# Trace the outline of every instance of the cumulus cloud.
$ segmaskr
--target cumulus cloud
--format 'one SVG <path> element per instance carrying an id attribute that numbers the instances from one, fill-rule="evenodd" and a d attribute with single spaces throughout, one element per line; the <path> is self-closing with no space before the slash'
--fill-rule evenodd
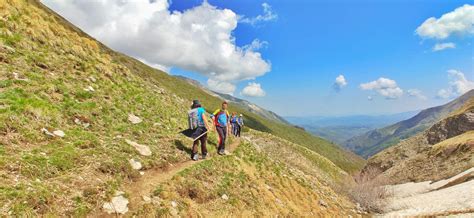
<path id="1" fill-rule="evenodd" d="M 264 90 L 262 89 L 260 84 L 259 83 L 251 82 L 242 90 L 241 94 L 245 96 L 252 97 L 264 97 L 266 94 Z"/>
<path id="2" fill-rule="evenodd" d="M 431 17 L 424 21 L 416 30 L 416 34 L 423 38 L 445 39 L 454 34 L 464 35 L 465 34 L 470 35 L 474 34 L 474 6 L 472 5 L 466 4 L 450 12 L 443 15 L 438 19 L 434 17 Z"/>
<path id="3" fill-rule="evenodd" d="M 432 49 L 432 51 L 436 52 L 437 51 L 441 51 L 447 49 L 452 49 L 456 48 L 456 47 L 455 43 L 449 42 L 447 43 L 436 43 Z"/>
<path id="4" fill-rule="evenodd" d="M 463 72 L 457 70 L 451 69 L 452 70 L 448 70 L 449 84 L 449 88 L 442 89 L 438 91 L 437 97 L 440 98 L 449 98 L 458 96 L 463 94 L 474 88 L 474 81 L 471 81 L 466 78 Z"/>
<path id="5" fill-rule="evenodd" d="M 407 92 L 408 96 L 413 97 L 420 98 L 418 99 L 426 100 L 427 98 L 427 97 L 423 95 L 421 91 L 417 89 L 411 89 L 407 90 Z"/>
<path id="6" fill-rule="evenodd" d="M 88 1 L 74 0 L 69 1 L 41 0 L 48 6 L 92 36 L 114 49 L 139 59 L 148 64 L 165 69 L 172 67 L 177 67 L 202 74 L 218 84 L 210 83 L 219 86 L 213 88 L 218 89 L 225 84 L 230 84 L 239 81 L 252 79 L 263 75 L 271 70 L 271 63 L 263 59 L 261 53 L 255 51 L 264 46 L 265 42 L 255 41 L 249 46 L 238 47 L 235 43 L 235 39 L 232 33 L 236 28 L 240 17 L 228 9 L 219 9 L 204 1 L 201 5 L 182 12 L 169 10 L 169 0 L 136 0 L 132 1 L 114 0 Z M 263 4 L 265 15 L 257 16 L 254 22 L 275 19 L 275 15 L 268 4 Z M 231 90 L 236 86 L 224 89 Z"/>
<path id="7" fill-rule="evenodd" d="M 337 76 L 333 85 L 333 87 L 336 91 L 340 91 L 341 89 L 347 85 L 347 82 L 344 76 L 343 75 L 339 75 L 338 78 Z"/>
<path id="8" fill-rule="evenodd" d="M 225 94 L 233 95 L 234 91 L 235 91 L 236 87 L 233 83 L 222 81 L 215 80 L 211 79 L 208 79 L 207 83 L 208 87 L 209 88 L 214 91 Z"/>
<path id="9" fill-rule="evenodd" d="M 239 21 L 239 22 L 244 23 L 246 23 L 254 26 L 255 25 L 259 23 L 264 22 L 275 20 L 278 18 L 278 15 L 272 10 L 271 5 L 267 4 L 269 3 L 264 3 L 262 4 L 263 10 L 263 14 L 255 17 L 248 17 L 242 16 Z"/>
<path id="10" fill-rule="evenodd" d="M 404 91 L 400 88 L 399 88 L 396 82 L 396 81 L 386 78 L 381 77 L 377 80 L 366 83 L 360 84 L 360 88 L 363 90 L 373 90 L 383 96 L 387 99 L 396 99 L 402 96 Z"/>

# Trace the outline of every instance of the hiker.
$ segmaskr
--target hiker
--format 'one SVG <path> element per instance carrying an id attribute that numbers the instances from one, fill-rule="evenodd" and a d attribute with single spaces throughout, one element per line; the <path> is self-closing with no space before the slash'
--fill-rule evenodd
<path id="1" fill-rule="evenodd" d="M 232 114 L 230 124 L 231 122 L 231 131 L 234 136 L 237 136 L 237 127 L 238 129 L 237 122 L 237 116 L 236 112 L 233 112 Z"/>
<path id="2" fill-rule="evenodd" d="M 241 135 L 241 131 L 244 125 L 243 116 L 241 113 L 237 119 L 237 129 L 236 136 L 240 137 Z"/>
<path id="3" fill-rule="evenodd" d="M 206 147 L 207 139 L 207 131 L 210 130 L 207 120 L 206 113 L 205 109 L 200 104 L 199 100 L 193 100 L 193 103 L 189 112 L 188 111 L 189 128 L 193 130 L 193 132 L 191 136 L 194 140 L 193 145 L 191 157 L 192 160 L 196 161 L 199 159 L 198 150 L 198 145 L 200 141 L 201 147 L 202 159 L 205 159 L 207 155 L 207 145 Z"/>
<path id="4" fill-rule="evenodd" d="M 228 106 L 227 102 L 223 101 L 221 108 L 216 110 L 213 114 L 214 125 L 219 136 L 218 150 L 218 154 L 221 155 L 225 155 L 225 143 L 228 131 L 229 132 L 230 132 L 229 127 L 230 129 L 230 123 L 229 114 L 227 110 L 227 106 Z"/>

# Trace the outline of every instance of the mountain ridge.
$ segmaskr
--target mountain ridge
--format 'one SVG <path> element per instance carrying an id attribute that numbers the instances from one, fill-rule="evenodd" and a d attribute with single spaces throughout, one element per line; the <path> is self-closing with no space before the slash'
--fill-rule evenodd
<path id="1" fill-rule="evenodd" d="M 414 135 L 425 130 L 438 121 L 444 118 L 454 111 L 458 109 L 474 95 L 474 90 L 470 90 L 463 95 L 443 105 L 430 108 L 423 110 L 413 117 L 386 127 L 370 131 L 362 135 L 351 138 L 344 143 L 345 147 L 366 158 L 375 154 L 390 146 L 395 144 L 402 140 Z"/>

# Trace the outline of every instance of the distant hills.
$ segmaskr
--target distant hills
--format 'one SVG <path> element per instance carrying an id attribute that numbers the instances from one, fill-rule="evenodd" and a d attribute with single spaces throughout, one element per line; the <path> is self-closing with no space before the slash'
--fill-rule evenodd
<path id="1" fill-rule="evenodd" d="M 338 117 L 314 116 L 305 117 L 289 116 L 284 118 L 294 124 L 302 127 L 313 134 L 344 146 L 344 142 L 355 136 L 363 134 L 371 130 L 389 125 L 409 118 L 417 114 L 418 111 L 407 112 L 387 115 L 379 115 L 375 116 L 367 115 L 342 116 Z"/>
<path id="2" fill-rule="evenodd" d="M 345 147 L 366 158 L 375 154 L 387 148 L 400 142 L 400 140 L 406 139 L 414 135 L 427 129 L 437 122 L 447 117 L 451 113 L 462 107 L 468 100 L 474 96 L 474 90 L 471 90 L 458 98 L 444 105 L 423 110 L 415 116 L 409 119 L 381 128 L 369 131 L 361 135 L 352 138 L 343 143 L 344 147 Z"/>

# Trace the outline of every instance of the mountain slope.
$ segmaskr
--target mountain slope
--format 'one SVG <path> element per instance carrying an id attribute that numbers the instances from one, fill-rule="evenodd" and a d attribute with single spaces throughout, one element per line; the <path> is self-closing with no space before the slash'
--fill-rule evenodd
<path id="1" fill-rule="evenodd" d="M 130 194 L 127 185 L 132 186 L 144 174 L 154 171 L 165 171 L 173 166 L 189 162 L 189 150 L 190 140 L 178 133 L 186 127 L 186 113 L 192 99 L 199 98 L 208 110 L 219 107 L 221 100 L 181 80 L 149 67 L 136 60 L 111 50 L 94 40 L 36 1 L 10 0 L 0 2 L 0 216 L 83 216 L 100 213 L 104 204 L 118 196 L 126 197 Z M 278 208 L 276 199 L 268 198 L 261 199 L 256 195 L 248 195 L 236 205 L 232 195 L 224 206 L 214 208 L 210 213 L 239 211 L 240 208 L 249 208 L 249 213 L 259 211 L 258 205 L 271 205 L 262 214 L 278 214 L 303 216 L 307 213 L 345 215 L 350 214 L 354 205 L 343 197 L 333 192 L 329 184 L 360 168 L 363 162 L 360 158 L 308 133 L 284 124 L 270 121 L 231 103 L 230 109 L 246 115 L 248 126 L 256 130 L 266 132 L 287 143 L 279 143 L 283 148 L 295 146 L 307 155 L 297 156 L 309 164 L 308 173 L 292 175 L 298 168 L 277 157 L 272 156 L 251 143 L 240 143 L 235 154 L 203 161 L 178 174 L 191 180 L 179 179 L 162 193 L 160 187 L 167 184 L 149 184 L 158 187 L 150 196 L 160 196 L 145 204 L 147 209 L 135 213 L 167 215 L 182 214 L 195 214 L 199 211 L 192 205 L 218 201 L 224 193 L 238 193 L 251 190 L 252 185 L 275 184 L 271 189 L 279 195 L 310 196 L 306 199 L 287 198 L 279 200 L 291 206 L 292 210 Z M 213 187 L 204 192 L 179 188 L 203 186 L 206 182 L 212 182 Z M 211 156 L 215 155 L 216 134 L 211 132 L 209 142 Z M 226 168 L 209 173 L 208 169 L 222 169 L 221 163 L 227 163 Z M 317 169 L 319 177 L 312 177 L 310 169 Z M 306 185 L 315 180 L 322 183 L 318 186 Z M 260 169 L 256 173 L 245 169 Z M 323 199 L 327 203 L 313 204 Z M 304 207 L 292 202 L 303 203 Z"/>
<path id="2" fill-rule="evenodd" d="M 471 96 L 459 109 L 453 112 L 446 118 L 438 122 L 425 131 L 379 153 L 369 159 L 364 171 L 374 168 L 378 169 L 384 175 L 390 179 L 395 184 L 406 182 L 435 181 L 448 178 L 458 174 L 474 166 L 474 96 Z"/>
<path id="3" fill-rule="evenodd" d="M 344 143 L 345 147 L 364 157 L 369 157 L 399 142 L 425 130 L 435 123 L 446 117 L 451 113 L 462 107 L 468 100 L 474 96 L 474 90 L 471 90 L 460 97 L 444 105 L 427 109 L 422 111 L 415 116 L 411 118 L 383 128 L 370 131 L 362 135 L 354 137 Z"/>

